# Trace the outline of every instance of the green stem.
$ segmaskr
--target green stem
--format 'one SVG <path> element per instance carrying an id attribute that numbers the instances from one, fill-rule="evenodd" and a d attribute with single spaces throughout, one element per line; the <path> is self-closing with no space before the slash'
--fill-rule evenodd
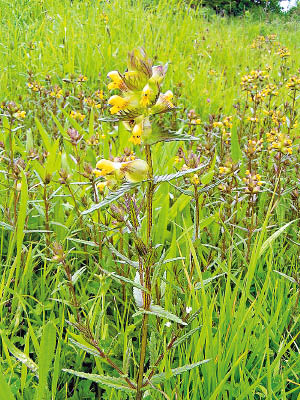
<path id="1" fill-rule="evenodd" d="M 194 185 L 194 189 L 195 203 L 195 240 L 199 238 L 199 196 L 198 192 L 197 187 L 198 186 Z"/>
<path id="2" fill-rule="evenodd" d="M 154 189 L 153 178 L 153 170 L 152 161 L 151 150 L 150 145 L 145 145 L 146 159 L 147 162 L 149 166 L 149 178 L 147 194 L 147 238 L 146 242 L 148 247 L 151 241 L 151 233 L 153 217 L 153 193 Z"/>
<path id="3" fill-rule="evenodd" d="M 152 163 L 151 150 L 150 145 L 145 145 L 146 159 L 149 166 L 149 180 L 147 192 L 147 232 L 146 243 L 149 249 L 151 245 L 151 233 L 153 217 L 153 194 L 154 190 L 153 177 L 153 168 Z M 143 395 L 142 391 L 144 372 L 144 367 L 146 355 L 147 340 L 148 328 L 148 314 L 144 314 L 143 316 L 141 336 L 141 346 L 139 366 L 137 381 L 137 387 L 136 400 L 141 400 Z M 150 277 L 151 271 L 151 265 L 144 265 L 144 269 L 143 283 L 150 293 L 151 287 L 151 281 Z M 151 297 L 148 293 L 144 293 L 143 296 L 144 302 L 144 306 L 145 310 L 149 310 L 151 301 Z"/>

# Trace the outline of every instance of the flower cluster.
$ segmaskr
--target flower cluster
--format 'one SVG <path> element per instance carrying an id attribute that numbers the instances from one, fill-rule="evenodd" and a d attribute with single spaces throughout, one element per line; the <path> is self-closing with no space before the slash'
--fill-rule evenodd
<path id="1" fill-rule="evenodd" d="M 269 34 L 271 35 L 263 36 L 261 35 L 254 39 L 253 43 L 251 44 L 251 48 L 256 49 L 256 48 L 263 49 L 267 47 L 268 48 L 269 46 L 269 48 L 279 44 L 279 43 L 277 40 L 276 42 L 277 36 L 276 34 Z"/>
<path id="2" fill-rule="evenodd" d="M 262 151 L 263 147 L 263 139 L 255 140 L 257 139 L 249 139 L 245 149 L 245 153 L 246 153 L 248 157 L 252 157 L 257 153 Z"/>
<path id="3" fill-rule="evenodd" d="M 290 77 L 286 85 L 287 88 L 291 90 L 300 91 L 300 75 L 295 75 Z"/>
<path id="4" fill-rule="evenodd" d="M 288 48 L 286 47 L 280 47 L 275 54 L 280 56 L 281 59 L 287 59 L 291 54 Z"/>
<path id="5" fill-rule="evenodd" d="M 275 150 L 283 154 L 292 154 L 292 141 L 285 133 L 281 132 L 275 132 L 273 131 L 266 134 L 268 142 L 270 142 L 270 145 L 268 149 L 270 151 Z"/>
<path id="6" fill-rule="evenodd" d="M 241 86 L 243 91 L 248 91 L 250 92 L 257 89 L 263 84 L 265 80 L 269 78 L 269 74 L 264 70 L 253 70 L 247 75 L 243 76 L 241 82 Z"/>
<path id="7" fill-rule="evenodd" d="M 108 90 L 114 90 L 116 89 L 121 91 L 121 95 L 114 95 L 109 98 L 108 103 L 111 107 L 109 112 L 119 120 L 124 121 L 126 127 L 131 133 L 130 141 L 135 144 L 147 143 L 152 133 L 152 127 L 150 119 L 154 115 L 166 112 L 175 108 L 172 102 L 173 93 L 170 90 L 165 93 L 161 93 L 161 85 L 167 69 L 167 65 L 152 66 L 152 62 L 147 57 L 143 50 L 136 50 L 129 54 L 128 67 L 127 71 L 123 74 L 117 71 L 111 71 L 107 76 L 112 80 L 108 85 Z"/>
<path id="8" fill-rule="evenodd" d="M 246 172 L 246 177 L 243 178 L 243 180 L 245 184 L 245 192 L 248 194 L 255 194 L 259 192 L 262 184 L 261 176 L 259 174 L 251 173 L 248 169 Z"/>
<path id="9" fill-rule="evenodd" d="M 73 119 L 78 120 L 82 122 L 85 118 L 85 115 L 80 113 L 80 112 L 75 111 L 71 111 L 70 115 Z"/>
<path id="10" fill-rule="evenodd" d="M 234 166 L 232 162 L 228 160 L 229 161 L 226 161 L 224 165 L 219 167 L 219 174 L 224 175 L 229 175 L 233 173 Z"/>

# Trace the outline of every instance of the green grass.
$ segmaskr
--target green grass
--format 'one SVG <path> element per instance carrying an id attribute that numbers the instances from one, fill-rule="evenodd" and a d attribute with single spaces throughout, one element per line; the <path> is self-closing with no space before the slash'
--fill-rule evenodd
<path id="1" fill-rule="evenodd" d="M 200 237 L 194 241 L 195 200 L 185 191 L 193 191 L 192 185 L 181 179 L 160 183 L 154 195 L 153 243 L 157 246 L 154 257 L 158 290 L 165 282 L 165 292 L 160 304 L 172 314 L 184 319 L 186 307 L 192 307 L 193 320 L 186 329 L 173 322 L 168 328 L 166 319 L 150 315 L 146 365 L 152 365 L 171 339 L 173 331 L 194 332 L 164 356 L 155 373 L 165 373 L 165 379 L 157 385 L 160 391 L 148 389 L 143 399 L 163 399 L 207 400 L 278 399 L 296 400 L 300 398 L 299 330 L 300 326 L 297 277 L 299 273 L 299 199 L 295 194 L 299 187 L 299 128 L 292 130 L 294 152 L 290 162 L 285 163 L 280 178 L 274 176 L 275 159 L 265 150 L 255 161 L 264 183 L 255 206 L 256 226 L 249 244 L 247 228 L 249 201 L 240 184 L 237 204 L 233 203 L 234 197 L 219 190 L 217 167 L 223 165 L 220 156 L 220 135 L 211 136 L 203 129 L 211 116 L 234 115 L 233 133 L 241 126 L 234 105 L 246 103 L 240 87 L 241 78 L 252 70 L 271 66 L 270 78 L 280 87 L 280 97 L 273 102 L 290 117 L 290 109 L 284 107 L 284 101 L 290 101 L 282 77 L 278 75 L 282 62 L 277 54 L 249 47 L 257 36 L 276 33 L 281 44 L 290 50 L 287 75 L 296 74 L 300 62 L 299 43 L 300 27 L 294 20 L 255 20 L 250 16 L 234 19 L 220 18 L 202 10 L 194 10 L 174 1 L 145 2 L 124 0 L 114 1 L 19 0 L 14 2 L 3 0 L 0 7 L 0 101 L 14 101 L 27 112 L 25 120 L 17 123 L 10 142 L 9 118 L 1 116 L 0 243 L 0 399 L 127 399 L 125 392 L 69 374 L 63 368 L 91 374 L 119 376 L 107 362 L 84 351 L 80 346 L 89 346 L 75 326 L 76 317 L 62 263 L 53 262 L 53 244 L 56 240 L 62 244 L 82 309 L 82 320 L 88 321 L 94 336 L 105 353 L 135 381 L 139 362 L 142 314 L 132 315 L 138 311 L 131 291 L 136 271 L 131 264 L 139 259 L 132 235 L 109 214 L 109 208 L 79 216 L 95 204 L 90 175 L 83 176 L 85 161 L 95 168 L 96 159 L 123 154 L 124 147 L 130 146 L 139 158 L 145 158 L 142 147 L 129 144 L 126 131 L 114 132 L 111 124 L 98 122 L 103 111 L 80 106 L 79 93 L 82 89 L 86 96 L 101 88 L 108 97 L 106 74 L 112 70 L 125 70 L 128 51 L 141 45 L 155 62 L 170 62 L 163 90 L 172 89 L 179 109 L 173 118 L 162 119 L 177 129 L 186 124 L 188 110 L 195 109 L 203 124 L 191 131 L 208 150 L 201 153 L 201 161 L 211 164 L 216 151 L 218 157 L 199 197 Z M 65 112 L 49 97 L 41 98 L 26 87 L 29 70 L 35 80 L 46 86 L 45 75 L 52 75 L 52 83 L 72 92 L 75 86 L 62 80 L 81 73 L 89 79 L 65 101 Z M 154 176 L 174 173 L 174 158 L 180 145 L 185 151 L 196 148 L 185 141 L 154 144 L 153 154 Z M 243 145 L 251 129 L 248 124 L 239 143 L 237 134 L 233 134 L 227 152 L 239 165 L 242 177 L 248 167 Z M 142 184 L 130 192 L 137 204 L 140 236 L 146 238 L 145 202 L 146 185 Z M 83 148 L 72 146 L 67 131 L 72 125 L 83 137 Z M 172 378 L 172 369 L 210 359 L 207 363 Z M 11 145 L 15 161 L 23 159 L 25 163 L 12 174 L 9 163 Z M 69 115 L 74 108 L 86 114 L 85 121 L 76 123 Z M 71 175 L 69 189 L 59 181 L 61 167 Z M 90 138 L 100 131 L 106 135 L 96 146 L 87 145 Z M 32 148 L 39 154 L 39 160 L 28 155 Z M 102 270 L 117 273 L 122 279 L 116 279 Z M 47 174 L 51 175 L 50 184 L 43 185 Z M 278 197 L 278 184 L 284 190 Z M 299 111 L 299 99 L 294 110 Z"/>

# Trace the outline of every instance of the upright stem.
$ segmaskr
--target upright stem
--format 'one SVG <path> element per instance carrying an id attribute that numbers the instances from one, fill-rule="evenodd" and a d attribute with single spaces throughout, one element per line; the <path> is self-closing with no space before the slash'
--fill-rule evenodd
<path id="1" fill-rule="evenodd" d="M 194 189 L 195 203 L 195 240 L 199 238 L 199 196 L 198 192 L 197 187 L 198 186 L 194 185 Z"/>
<path id="2" fill-rule="evenodd" d="M 151 238 L 152 220 L 153 216 L 153 192 L 154 188 L 153 179 L 153 170 L 152 161 L 151 150 L 150 145 L 145 145 L 146 159 L 147 162 L 149 166 L 149 178 L 147 194 L 147 237 L 146 242 L 149 247 L 149 245 L 151 241 Z"/>
<path id="3" fill-rule="evenodd" d="M 151 247 L 151 233 L 153 217 L 153 193 L 154 189 L 153 176 L 153 168 L 152 163 L 151 150 L 150 145 L 145 145 L 146 159 L 149 166 L 149 179 L 147 193 L 147 233 L 146 242 L 148 249 Z M 137 381 L 137 389 L 136 400 L 141 400 L 143 395 L 142 391 L 144 372 L 144 367 L 146 355 L 147 340 L 148 326 L 148 321 L 149 315 L 144 313 L 143 318 L 141 336 L 141 343 L 140 358 L 138 374 Z M 150 277 L 151 271 L 151 265 L 144 265 L 144 270 L 143 282 L 146 288 L 150 291 L 151 289 L 151 281 Z M 144 303 L 144 309 L 149 310 L 151 302 L 151 297 L 149 293 L 145 292 L 143 295 Z"/>
<path id="4" fill-rule="evenodd" d="M 50 243 L 50 234 L 49 213 L 49 205 L 47 193 L 47 184 L 48 183 L 44 182 L 44 189 L 43 196 L 45 211 L 45 228 L 47 232 L 46 233 L 46 244 L 49 249 Z"/>

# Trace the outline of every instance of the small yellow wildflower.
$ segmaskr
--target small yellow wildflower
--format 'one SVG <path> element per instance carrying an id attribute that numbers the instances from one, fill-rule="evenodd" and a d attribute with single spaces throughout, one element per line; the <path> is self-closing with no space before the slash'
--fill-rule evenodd
<path id="1" fill-rule="evenodd" d="M 105 188 L 106 186 L 107 188 L 108 182 L 109 181 L 102 181 L 104 182 L 99 182 L 97 185 L 97 187 L 100 193 L 103 193 Z"/>
<path id="2" fill-rule="evenodd" d="M 95 96 L 99 98 L 101 100 L 105 99 L 104 98 L 104 94 L 103 90 L 98 90 L 95 92 Z"/>
<path id="3" fill-rule="evenodd" d="M 20 119 L 24 119 L 26 116 L 26 111 L 18 111 L 15 115 L 16 118 Z"/>
<path id="4" fill-rule="evenodd" d="M 107 76 L 113 81 L 108 84 L 108 89 L 110 90 L 117 89 L 121 89 L 124 84 L 122 79 L 118 71 L 112 71 L 107 74 Z"/>
<path id="5" fill-rule="evenodd" d="M 86 117 L 85 115 L 80 113 L 81 112 L 71 111 L 70 115 L 73 119 L 78 120 L 82 122 L 85 118 Z"/>
<path id="6" fill-rule="evenodd" d="M 141 144 L 141 136 L 143 131 L 142 127 L 142 123 L 140 123 L 135 125 L 132 131 L 132 135 L 129 139 L 129 141 L 136 145 Z"/>
<path id="7" fill-rule="evenodd" d="M 114 95 L 113 97 L 112 95 L 108 101 L 108 104 L 112 105 L 111 109 L 110 110 L 111 114 L 115 114 L 122 110 L 125 110 L 127 107 L 129 102 L 128 100 L 121 97 L 122 96 Z"/>
<path id="8" fill-rule="evenodd" d="M 87 81 L 89 79 L 87 77 L 81 74 L 80 74 L 77 80 L 78 82 L 82 83 Z"/>
<path id="9" fill-rule="evenodd" d="M 120 163 L 117 163 L 109 160 L 103 159 L 99 160 L 96 165 L 96 170 L 94 170 L 95 175 L 98 176 L 105 176 L 114 172 L 118 169 L 120 168 Z"/>
<path id="10" fill-rule="evenodd" d="M 194 174 L 191 179 L 191 183 L 194 185 L 199 185 L 200 181 L 198 175 L 196 174 Z"/>
<path id="11" fill-rule="evenodd" d="M 150 97 L 152 91 L 148 83 L 144 88 L 142 92 L 142 94 L 141 98 L 140 103 L 143 107 L 147 107 L 151 102 Z"/>
<path id="12" fill-rule="evenodd" d="M 201 123 L 201 119 L 199 118 L 195 119 L 192 119 L 191 122 L 192 125 L 200 125 Z"/>

